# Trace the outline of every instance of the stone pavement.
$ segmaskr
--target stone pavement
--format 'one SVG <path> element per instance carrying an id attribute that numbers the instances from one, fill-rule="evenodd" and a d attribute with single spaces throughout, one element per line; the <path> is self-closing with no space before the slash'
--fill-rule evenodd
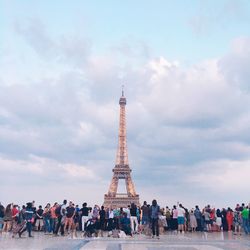
<path id="1" fill-rule="evenodd" d="M 68 236 L 60 237 L 55 237 L 51 235 L 45 235 L 42 233 L 34 233 L 34 238 L 30 238 L 24 237 L 20 239 L 18 238 L 12 239 L 10 234 L 5 234 L 0 237 L 0 250 L 4 249 L 17 250 L 21 249 L 26 250 L 94 250 L 92 249 L 101 250 L 250 250 L 250 236 L 234 236 L 231 232 L 227 233 L 219 232 L 221 233 L 192 233 L 178 234 L 168 233 L 161 236 L 160 240 L 156 239 L 153 239 L 143 235 L 137 235 L 132 238 L 128 237 L 124 239 L 118 239 L 105 237 L 101 238 L 82 238 L 72 239 Z"/>

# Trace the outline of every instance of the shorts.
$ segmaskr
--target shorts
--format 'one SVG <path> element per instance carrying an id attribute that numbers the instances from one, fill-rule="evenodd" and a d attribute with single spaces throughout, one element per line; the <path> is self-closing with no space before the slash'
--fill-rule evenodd
<path id="1" fill-rule="evenodd" d="M 67 218 L 66 216 L 65 221 L 65 228 L 68 224 L 68 226 L 72 226 L 73 222 L 73 218 L 71 217 L 72 218 Z"/>
<path id="2" fill-rule="evenodd" d="M 217 226 L 221 226 L 222 222 L 222 221 L 220 217 L 217 217 L 216 220 L 216 224 Z"/>
<path id="3" fill-rule="evenodd" d="M 184 225 L 185 221 L 184 217 L 179 217 L 177 218 L 178 224 L 179 225 Z"/>
<path id="4" fill-rule="evenodd" d="M 40 224 L 40 227 L 43 227 L 44 223 L 42 218 L 41 220 L 40 218 L 36 220 L 35 226 L 38 227 L 39 227 Z"/>

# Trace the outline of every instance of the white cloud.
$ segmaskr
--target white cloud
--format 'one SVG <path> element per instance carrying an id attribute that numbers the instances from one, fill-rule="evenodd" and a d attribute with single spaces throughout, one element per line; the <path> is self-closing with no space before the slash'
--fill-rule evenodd
<path id="1" fill-rule="evenodd" d="M 71 163 L 64 163 L 49 159 L 31 155 L 25 160 L 17 160 L 7 159 L 4 157 L 0 157 L 1 174 L 2 178 L 0 196 L 1 194 L 1 200 L 5 202 L 18 202 L 22 204 L 30 200 L 36 199 L 39 203 L 41 202 L 45 203 L 49 201 L 52 202 L 63 200 L 65 197 L 80 203 L 86 196 L 91 202 L 95 202 L 87 193 L 81 190 L 89 186 L 91 190 L 91 184 L 94 181 L 98 181 L 100 185 L 103 185 L 102 177 L 89 166 L 78 165 Z M 74 191 L 73 187 L 77 187 Z M 80 196 L 84 194 L 84 198 Z"/>
<path id="2" fill-rule="evenodd" d="M 38 56 L 46 61 L 51 61 L 65 63 L 72 63 L 76 67 L 80 67 L 84 66 L 89 54 L 91 47 L 91 43 L 88 39 L 78 36 L 80 35 L 72 36 L 62 36 L 58 39 L 53 39 L 44 25 L 39 19 L 35 18 L 31 18 L 25 23 L 19 20 L 15 22 L 14 27 L 15 31 L 27 42 L 31 49 L 32 49 L 36 52 Z"/>
<path id="3" fill-rule="evenodd" d="M 78 178 L 91 180 L 96 178 L 99 179 L 98 175 L 95 175 L 92 170 L 88 167 L 83 166 L 74 164 L 62 163 L 58 162 L 54 160 L 43 158 L 31 155 L 27 160 L 15 160 L 7 159 L 3 157 L 0 158 L 1 171 L 2 175 L 8 174 L 14 176 L 20 175 L 24 179 L 27 173 L 31 174 L 40 178 L 46 178 L 47 174 L 56 175 L 57 179 L 64 178 L 73 180 L 77 180 L 74 178 Z"/>
<path id="4" fill-rule="evenodd" d="M 187 181 L 193 184 L 198 184 L 199 186 L 206 187 L 212 192 L 226 193 L 229 192 L 234 193 L 232 194 L 238 193 L 238 196 L 242 198 L 243 197 L 247 198 L 246 192 L 245 194 L 244 191 L 249 181 L 250 171 L 249 164 L 250 166 L 250 160 L 233 161 L 233 160 L 222 159 L 217 161 L 209 161 L 201 164 L 196 168 L 199 170 L 191 174 L 193 175 L 187 178 Z"/>
<path id="5" fill-rule="evenodd" d="M 250 88 L 249 80 L 250 74 L 249 70 L 250 56 L 250 51 L 249 47 L 250 43 L 250 38 L 248 37 L 239 37 L 241 38 L 234 39 L 231 46 L 231 51 L 226 55 L 219 60 L 219 67 L 220 71 L 224 76 L 227 82 L 232 85 L 237 87 L 242 91 L 244 91 L 249 92 Z"/>
<path id="6" fill-rule="evenodd" d="M 7 174 L 11 175 L 28 174 L 26 173 L 36 174 L 40 175 L 44 173 L 42 166 L 36 163 L 32 163 L 18 160 L 13 160 L 2 158 L 0 158 L 1 172 L 2 175 L 6 175 Z"/>

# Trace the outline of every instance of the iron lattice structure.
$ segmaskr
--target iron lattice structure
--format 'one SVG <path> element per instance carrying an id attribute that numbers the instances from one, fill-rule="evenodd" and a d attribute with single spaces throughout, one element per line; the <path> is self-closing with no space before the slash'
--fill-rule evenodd
<path id="1" fill-rule="evenodd" d="M 138 206 L 140 205 L 139 200 L 139 196 L 136 192 L 131 176 L 131 168 L 129 167 L 128 156 L 127 144 L 126 135 L 126 112 L 125 108 L 126 104 L 126 99 L 122 90 L 122 95 L 119 101 L 120 109 L 119 135 L 118 148 L 116 158 L 116 163 L 113 169 L 113 175 L 109 189 L 108 193 L 104 195 L 104 207 L 115 208 L 126 207 L 132 203 L 134 203 Z M 117 193 L 118 185 L 120 179 L 125 179 L 126 189 L 127 193 Z"/>

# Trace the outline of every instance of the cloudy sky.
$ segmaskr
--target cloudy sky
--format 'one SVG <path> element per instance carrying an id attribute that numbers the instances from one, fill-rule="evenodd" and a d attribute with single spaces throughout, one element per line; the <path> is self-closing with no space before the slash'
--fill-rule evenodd
<path id="1" fill-rule="evenodd" d="M 250 2 L 246 0 L 168 1 L 164 0 L 90 1 L 56 1 L 0 0 L 0 201 L 22 203 L 33 199 L 40 203 L 60 201 L 64 198 L 80 203 L 84 201 L 101 204 L 110 182 L 114 165 L 118 139 L 119 107 L 118 103 L 121 92 L 121 85 L 125 84 L 125 94 L 127 98 L 127 131 L 129 160 L 136 189 L 142 201 L 156 198 L 162 206 L 171 205 L 179 201 L 190 207 L 196 205 L 234 206 L 236 202 L 249 202 L 250 154 L 250 67 Z"/>

